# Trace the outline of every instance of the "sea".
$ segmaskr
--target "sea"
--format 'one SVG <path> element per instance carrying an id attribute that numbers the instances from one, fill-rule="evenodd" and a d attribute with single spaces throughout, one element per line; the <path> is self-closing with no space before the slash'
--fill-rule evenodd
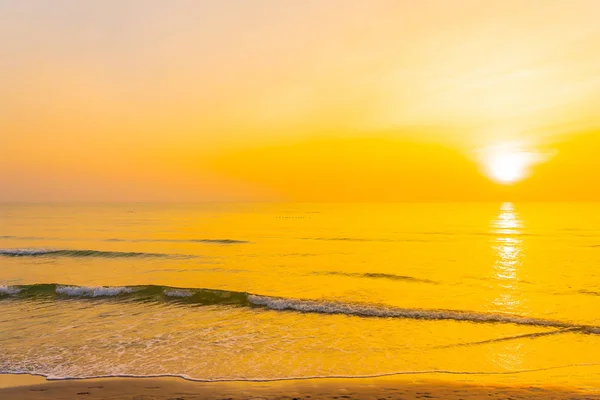
<path id="1" fill-rule="evenodd" d="M 52 379 L 66 379 L 117 376 L 173 376 L 202 381 L 257 381 L 410 375 L 416 378 L 452 376 L 468 382 L 487 378 L 505 382 L 531 381 L 592 386 L 600 381 L 600 205 L 592 203 L 503 203 L 261 204 L 212 203 L 200 204 L 0 204 L 0 374 L 36 374 Z"/>

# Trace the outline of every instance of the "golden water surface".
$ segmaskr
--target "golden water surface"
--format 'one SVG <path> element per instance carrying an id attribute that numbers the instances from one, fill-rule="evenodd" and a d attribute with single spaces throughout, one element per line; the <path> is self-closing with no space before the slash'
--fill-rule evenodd
<path id="1" fill-rule="evenodd" d="M 54 377 L 78 377 L 116 375 L 176 375 L 196 379 L 271 379 L 325 376 L 369 376 L 399 373 L 438 373 L 469 381 L 477 380 L 563 382 L 593 386 L 600 376 L 600 207 L 592 204 L 364 204 L 52 205 L 2 205 L 0 211 L 0 372 L 29 372 Z"/>

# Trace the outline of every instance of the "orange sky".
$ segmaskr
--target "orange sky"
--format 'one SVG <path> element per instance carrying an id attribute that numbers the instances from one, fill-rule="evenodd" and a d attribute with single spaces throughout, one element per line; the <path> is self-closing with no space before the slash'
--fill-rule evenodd
<path id="1" fill-rule="evenodd" d="M 234 0 L 121 1 L 7 0 L 0 3 L 0 185 L 0 201 L 183 201 L 254 200 L 337 201 L 556 200 L 600 200 L 596 182 L 600 168 L 600 1 L 474 1 Z M 526 178 L 511 185 L 499 185 L 486 174 L 487 150 L 501 146 L 538 155 Z"/>

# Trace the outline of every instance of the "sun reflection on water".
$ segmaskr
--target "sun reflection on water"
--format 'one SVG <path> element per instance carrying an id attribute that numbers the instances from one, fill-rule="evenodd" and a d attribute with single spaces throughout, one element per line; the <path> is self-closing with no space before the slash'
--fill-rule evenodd
<path id="1" fill-rule="evenodd" d="M 495 283 L 493 289 L 494 295 L 489 304 L 490 312 L 501 313 L 520 314 L 523 306 L 519 289 L 519 268 L 522 264 L 523 252 L 522 240 L 523 224 L 512 203 L 505 203 L 501 206 L 499 215 L 491 221 L 490 232 L 495 258 L 491 277 Z M 494 361 L 508 370 L 519 369 L 523 363 L 521 344 L 517 343 L 506 343 L 493 354 Z"/>
<path id="2" fill-rule="evenodd" d="M 504 289 L 500 294 L 493 302 L 496 312 L 514 312 L 519 305 L 519 301 L 515 293 L 518 280 L 518 268 L 521 264 L 522 250 L 522 240 L 520 237 L 522 233 L 522 222 L 519 218 L 512 203 L 504 203 L 501 207 L 500 213 L 498 217 L 491 222 L 491 233 L 493 238 L 493 247 L 497 255 L 494 265 L 493 273 L 493 277 L 498 283 L 498 287 Z"/>

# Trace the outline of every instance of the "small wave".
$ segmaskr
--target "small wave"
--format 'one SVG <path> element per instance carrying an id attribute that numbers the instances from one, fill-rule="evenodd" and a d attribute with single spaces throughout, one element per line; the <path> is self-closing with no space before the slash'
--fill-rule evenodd
<path id="1" fill-rule="evenodd" d="M 353 242 L 376 242 L 383 243 L 406 242 L 413 242 L 424 243 L 431 242 L 431 239 L 415 238 L 416 237 L 408 238 L 396 238 L 392 239 L 380 238 L 368 238 L 346 237 L 306 237 L 300 239 L 304 240 L 321 241 L 330 241 Z"/>
<path id="2" fill-rule="evenodd" d="M 107 242 L 128 242 L 132 243 L 141 242 L 152 242 L 175 243 L 196 243 L 219 244 L 223 245 L 246 244 L 251 242 L 246 240 L 232 239 L 194 239 L 196 238 L 188 239 L 143 239 L 108 238 L 103 240 Z M 68 238 L 52 237 L 22 236 L 10 235 L 0 235 L 0 239 L 23 240 L 48 240 L 55 241 L 66 240 Z M 78 240 L 71 238 L 69 240 Z"/>
<path id="3" fill-rule="evenodd" d="M 44 255 L 56 253 L 61 250 L 44 249 L 26 248 L 21 248 L 17 249 L 0 249 L 0 255 L 7 256 L 29 256 Z"/>
<path id="4" fill-rule="evenodd" d="M 373 239 L 365 238 L 345 237 L 306 237 L 301 239 L 305 240 L 326 241 L 340 241 L 361 242 L 392 242 L 395 240 L 389 239 Z"/>
<path id="5" fill-rule="evenodd" d="M 538 332 L 526 334 L 522 334 L 485 340 L 479 341 L 460 343 L 453 344 L 449 345 L 439 346 L 437 348 L 467 347 L 487 344 L 511 341 L 518 340 L 526 338 L 531 339 L 542 337 L 572 333 L 580 332 L 587 333 L 596 333 L 594 328 L 571 327 L 573 328 L 568 328 L 555 330 L 547 332 Z"/>
<path id="6" fill-rule="evenodd" d="M 110 238 L 105 240 L 111 242 L 151 242 L 174 243 L 197 243 L 218 244 L 225 245 L 242 244 L 251 243 L 245 240 L 229 239 L 128 239 L 114 238 Z"/>
<path id="7" fill-rule="evenodd" d="M 579 290 L 577 293 L 586 295 L 599 296 L 600 296 L 600 292 L 598 291 L 593 291 L 587 290 L 581 289 L 583 290 Z"/>
<path id="8" fill-rule="evenodd" d="M 222 305 L 249 306 L 247 293 L 213 289 L 191 288 L 179 288 L 166 286 L 150 285 L 122 286 L 85 286 L 54 284 L 34 284 L 32 285 L 7 285 L 1 286 L 0 295 L 16 298 L 34 300 L 38 298 L 59 300 L 63 297 L 94 298 L 98 297 L 145 301 L 163 302 L 176 301 L 200 305 Z"/>
<path id="9" fill-rule="evenodd" d="M 225 239 L 190 239 L 186 241 L 193 242 L 207 243 L 222 244 L 240 244 L 249 243 L 251 242 L 243 240 Z"/>
<path id="10" fill-rule="evenodd" d="M 56 238 L 48 238 L 32 236 L 24 236 L 6 235 L 2 235 L 1 237 L 0 235 L 0 239 L 5 239 L 24 240 L 53 240 Z"/>
<path id="11" fill-rule="evenodd" d="M 476 323 L 495 323 L 564 328 L 577 328 L 577 332 L 588 334 L 600 334 L 600 326 L 594 326 L 516 315 L 457 310 L 402 308 L 360 303 L 351 303 L 311 300 L 266 296 L 241 292 L 214 289 L 194 288 L 181 288 L 155 285 L 121 286 L 99 286 L 95 287 L 52 284 L 36 284 L 32 285 L 0 285 L 0 297 L 20 299 L 54 298 L 58 300 L 65 296 L 84 299 L 97 298 L 112 298 L 116 300 L 125 299 L 129 301 L 171 302 L 195 305 L 226 305 L 240 307 L 256 307 L 270 310 L 320 314 L 341 315 L 370 318 L 387 318 L 429 320 L 449 320 Z"/>
<path id="12" fill-rule="evenodd" d="M 381 279 L 404 281 L 433 284 L 437 284 L 437 282 L 431 280 L 419 278 L 414 277 L 410 276 L 399 275 L 386 273 L 353 273 L 338 271 L 328 271 L 324 272 L 315 272 L 315 274 L 326 275 L 332 275 L 352 277 L 360 278 Z"/>
<path id="13" fill-rule="evenodd" d="M 188 258 L 193 256 L 158 253 L 132 252 L 109 251 L 87 250 L 53 249 L 43 248 L 18 248 L 16 249 L 0 249 L 0 256 L 15 257 L 33 257 L 40 256 L 63 257 L 74 257 L 78 258 L 82 257 L 103 258 L 126 258 L 175 257 L 179 258 L 184 257 Z"/>
<path id="14" fill-rule="evenodd" d="M 559 327 L 571 327 L 572 325 L 563 322 L 532 318 L 513 315 L 494 314 L 448 310 L 409 309 L 375 306 L 359 304 L 288 299 L 249 295 L 249 300 L 252 304 L 264 306 L 267 308 L 280 311 L 289 310 L 312 313 L 335 314 L 340 314 L 364 317 L 400 318 L 430 320 L 450 320 L 489 323 L 510 323 L 514 324 Z"/>

